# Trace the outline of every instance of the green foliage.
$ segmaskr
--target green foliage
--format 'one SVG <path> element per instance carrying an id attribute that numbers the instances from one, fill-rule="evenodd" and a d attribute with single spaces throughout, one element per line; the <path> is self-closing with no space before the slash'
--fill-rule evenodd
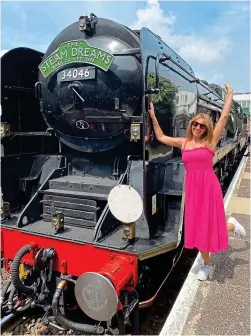
<path id="1" fill-rule="evenodd" d="M 160 76 L 159 85 L 160 93 L 151 95 L 151 100 L 154 104 L 157 103 L 170 103 L 172 104 L 174 102 L 175 96 L 178 91 L 176 87 L 171 83 L 171 81 L 166 78 L 162 76 Z M 155 73 L 149 73 L 147 76 L 147 84 L 148 88 L 156 88 L 156 78 Z"/>

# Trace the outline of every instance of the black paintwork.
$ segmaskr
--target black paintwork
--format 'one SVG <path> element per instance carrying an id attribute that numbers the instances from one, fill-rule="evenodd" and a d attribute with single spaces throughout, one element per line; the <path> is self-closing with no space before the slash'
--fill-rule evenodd
<path id="1" fill-rule="evenodd" d="M 116 40 L 116 58 L 107 74 L 98 68 L 96 80 L 84 81 L 82 93 L 86 103 L 79 101 L 72 107 L 73 94 L 68 88 L 69 82 L 57 83 L 57 72 L 75 65 L 65 65 L 44 80 L 41 75 L 28 78 L 29 86 L 33 86 L 38 78 L 41 82 L 40 109 L 49 125 L 53 127 L 56 134 L 60 139 L 59 149 L 55 151 L 57 155 L 51 155 L 52 146 L 46 152 L 46 157 L 41 155 L 13 156 L 4 155 L 3 162 L 4 182 L 2 186 L 5 201 L 10 201 L 12 209 L 21 211 L 18 218 L 2 225 L 17 225 L 21 229 L 59 239 L 73 240 L 92 243 L 117 249 L 123 249 L 140 255 L 170 245 L 173 250 L 180 241 L 182 232 L 183 210 L 181 201 L 183 193 L 184 170 L 179 151 L 159 143 L 156 139 L 152 131 L 147 112 L 149 100 L 154 103 L 157 117 L 165 134 L 172 136 L 185 136 L 186 126 L 192 116 L 199 112 L 209 113 L 216 123 L 223 103 L 220 90 L 196 79 L 190 66 L 153 33 L 144 27 L 138 34 L 125 27 L 106 19 L 99 19 L 95 33 L 86 35 L 83 31 L 78 31 L 78 23 L 71 24 L 55 38 L 45 54 L 44 59 L 62 43 L 68 40 L 86 38 L 93 45 L 110 51 L 114 49 L 110 44 Z M 144 210 L 136 225 L 136 238 L 134 243 L 128 243 L 121 239 L 122 234 L 120 224 L 110 213 L 107 201 L 109 191 L 116 185 L 121 183 L 129 184 L 139 192 L 144 204 Z M 10 116 L 8 105 L 4 105 L 3 121 L 16 125 L 20 113 L 31 116 L 33 123 L 41 119 L 38 102 L 34 103 L 36 114 L 26 114 L 28 103 L 18 100 L 19 96 L 13 101 L 18 105 L 23 104 L 13 120 Z M 242 124 L 242 110 L 237 111 L 238 107 L 235 103 L 234 119 L 230 119 L 224 141 L 219 146 L 231 142 L 238 126 L 240 131 Z M 24 72 L 35 70 L 43 55 L 30 50 L 18 50 L 13 54 L 18 58 L 20 52 L 26 53 L 26 58 L 33 61 L 24 65 Z M 66 231 L 56 235 L 50 223 L 52 214 L 56 211 L 64 212 Z M 140 140 L 136 142 L 130 141 L 129 133 L 123 131 L 129 128 L 132 121 L 130 116 L 137 116 L 139 122 L 143 127 Z M 96 130 L 79 131 L 74 124 L 79 119 L 93 119 L 99 117 Z M 20 153 L 20 142 L 13 146 L 14 153 Z M 41 153 L 40 143 L 34 142 L 36 152 Z M 14 59 L 15 70 L 19 75 L 18 61 Z M 6 178 L 10 164 L 12 171 L 11 178 Z M 122 118 L 114 122 L 109 121 L 110 116 Z M 23 125 L 19 124 L 19 132 L 27 130 Z M 47 126 L 44 122 L 43 127 L 34 130 L 45 131 Z M 10 145 L 10 139 L 4 139 L 6 148 Z M 153 198 L 156 198 L 156 212 L 153 208 Z M 14 164 L 20 160 L 21 166 Z M 6 53 L 5 59 L 11 59 Z M 51 136 L 53 142 L 57 137 Z M 5 66 L 10 68 L 10 62 Z M 33 96 L 28 99 L 33 102 Z"/>
<path id="2" fill-rule="evenodd" d="M 1 121 L 10 124 L 11 132 L 46 132 L 47 126 L 40 112 L 39 102 L 35 96 L 35 84 L 38 79 L 38 66 L 42 59 L 43 54 L 35 50 L 27 48 L 16 48 L 4 54 L 1 58 L 1 104 L 2 112 Z M 12 133 L 10 138 L 4 138 L 0 141 L 4 147 L 4 156 L 28 153 L 52 153 L 58 150 L 58 142 L 56 138 L 40 136 L 14 136 Z"/>

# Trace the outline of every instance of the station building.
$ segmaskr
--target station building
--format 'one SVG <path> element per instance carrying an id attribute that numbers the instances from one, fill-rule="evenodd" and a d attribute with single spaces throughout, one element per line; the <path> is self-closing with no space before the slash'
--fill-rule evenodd
<path id="1" fill-rule="evenodd" d="M 233 98 L 236 102 L 240 104 L 243 110 L 243 111 L 246 115 L 246 116 L 250 117 L 251 107 L 251 92 L 247 93 L 234 93 Z"/>

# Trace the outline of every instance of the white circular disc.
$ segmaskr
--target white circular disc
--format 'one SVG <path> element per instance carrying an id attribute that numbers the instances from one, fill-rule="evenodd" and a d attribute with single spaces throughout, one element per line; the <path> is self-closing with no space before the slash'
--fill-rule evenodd
<path id="1" fill-rule="evenodd" d="M 100 321 L 108 321 L 115 315 L 117 311 L 118 301 L 118 297 L 115 289 L 112 283 L 109 279 L 102 275 L 98 273 L 92 272 L 88 272 L 81 275 L 77 280 L 75 286 L 75 296 L 79 306 L 85 314 L 95 320 Z"/>
<path id="2" fill-rule="evenodd" d="M 111 190 L 108 196 L 108 204 L 111 212 L 115 218 L 124 223 L 132 223 L 139 219 L 142 213 L 143 209 L 143 203 L 141 198 L 138 192 L 133 188 L 127 185 L 118 185 Z"/>

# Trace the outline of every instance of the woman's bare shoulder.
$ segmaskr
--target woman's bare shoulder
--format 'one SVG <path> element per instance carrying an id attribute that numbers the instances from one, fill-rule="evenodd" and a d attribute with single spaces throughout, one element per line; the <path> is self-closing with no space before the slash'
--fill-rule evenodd
<path id="1" fill-rule="evenodd" d="M 180 140 L 182 147 L 183 148 L 185 144 L 189 141 L 187 138 L 180 138 Z"/>
<path id="2" fill-rule="evenodd" d="M 187 138 L 179 137 L 175 139 L 178 140 L 176 141 L 180 144 L 181 150 L 183 148 L 187 141 Z"/>

